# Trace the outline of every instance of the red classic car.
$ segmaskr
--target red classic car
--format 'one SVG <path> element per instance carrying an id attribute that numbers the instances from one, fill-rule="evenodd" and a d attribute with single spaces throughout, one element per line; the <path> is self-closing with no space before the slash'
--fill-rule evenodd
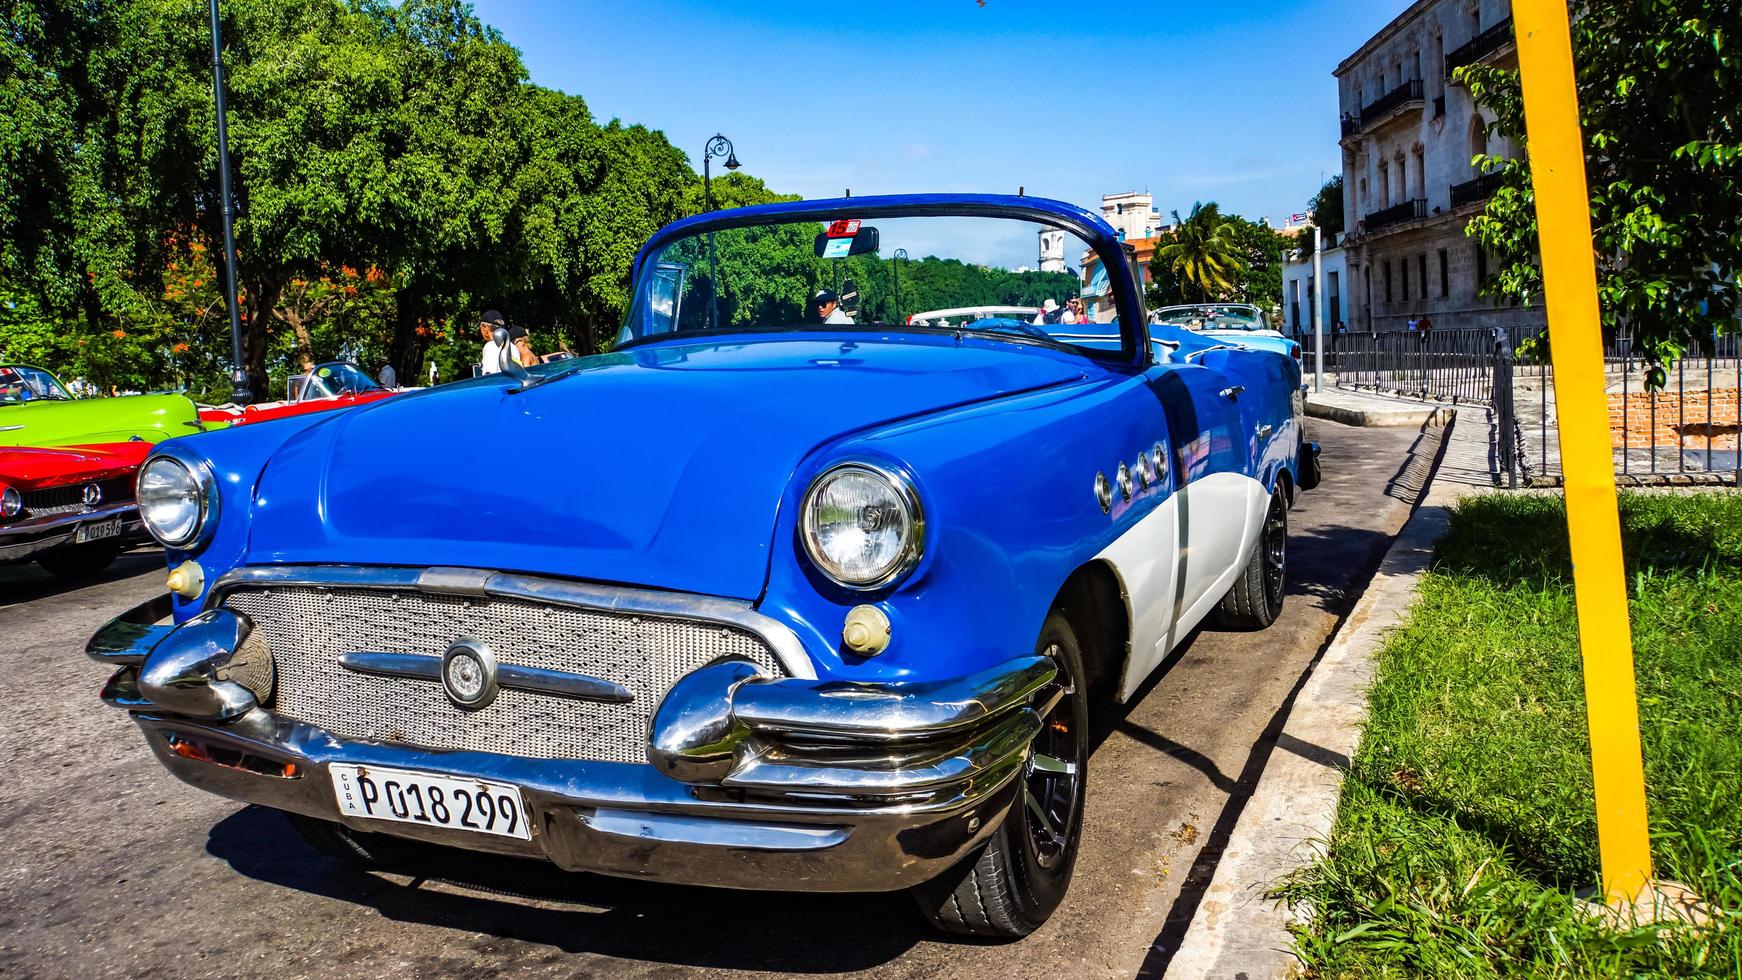
<path id="1" fill-rule="evenodd" d="M 383 387 L 352 362 L 328 362 L 318 365 L 309 374 L 292 376 L 289 380 L 287 400 L 245 406 L 200 406 L 200 421 L 209 427 L 224 424 L 240 425 L 311 413 L 345 409 L 391 397 L 400 391 Z"/>
<path id="2" fill-rule="evenodd" d="M 97 445 L 54 448 L 0 447 L 0 564 L 34 561 L 56 577 L 74 578 L 92 575 L 111 565 L 126 543 L 145 539 L 135 497 L 136 473 L 153 444 L 145 440 Z"/>

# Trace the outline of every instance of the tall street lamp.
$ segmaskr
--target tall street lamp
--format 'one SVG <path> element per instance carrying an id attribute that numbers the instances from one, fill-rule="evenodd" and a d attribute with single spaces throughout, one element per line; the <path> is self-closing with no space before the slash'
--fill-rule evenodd
<path id="1" fill-rule="evenodd" d="M 892 266 L 894 275 L 895 316 L 897 324 L 904 322 L 901 311 L 902 309 L 899 276 L 899 270 L 901 261 L 909 259 L 909 255 L 905 248 L 897 248 L 892 255 Z"/>
<path id="2" fill-rule="evenodd" d="M 717 132 L 705 145 L 703 157 L 704 165 L 704 212 L 711 212 L 713 208 L 711 197 L 711 158 L 722 156 L 726 158 L 724 164 L 727 170 L 734 171 L 740 168 L 741 164 L 736 157 L 732 141 Z M 711 230 L 708 235 L 708 252 L 710 285 L 709 320 L 706 326 L 711 328 L 717 321 L 717 278 L 714 249 L 714 234 Z"/>
<path id="3" fill-rule="evenodd" d="M 222 46 L 218 0 L 209 0 L 210 31 L 218 149 L 219 193 L 221 204 L 225 273 L 225 296 L 231 330 L 233 403 L 246 406 L 253 398 L 244 361 L 244 342 L 238 307 L 237 260 L 233 228 L 234 199 L 232 194 L 227 134 L 224 76 L 221 58 Z"/>

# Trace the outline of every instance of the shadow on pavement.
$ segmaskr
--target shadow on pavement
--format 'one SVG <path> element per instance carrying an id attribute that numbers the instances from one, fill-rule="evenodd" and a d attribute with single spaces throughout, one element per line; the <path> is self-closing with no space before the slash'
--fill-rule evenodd
<path id="1" fill-rule="evenodd" d="M 222 821 L 211 829 L 206 850 L 246 877 L 375 910 L 385 918 L 549 946 L 571 954 L 585 953 L 698 968 L 832 973 L 867 969 L 892 961 L 920 941 L 944 938 L 930 932 L 905 893 L 848 895 L 748 892 L 670 885 L 567 872 L 541 862 L 428 847 L 428 859 L 413 870 L 417 876 L 363 871 L 309 849 L 275 810 L 250 805 Z"/>
<path id="2" fill-rule="evenodd" d="M 63 594 L 92 586 L 113 582 L 166 567 L 162 549 L 154 547 L 143 547 L 123 552 L 110 567 L 96 575 L 74 580 L 55 578 L 33 562 L 0 566 L 0 609 L 23 604 L 34 600 Z"/>

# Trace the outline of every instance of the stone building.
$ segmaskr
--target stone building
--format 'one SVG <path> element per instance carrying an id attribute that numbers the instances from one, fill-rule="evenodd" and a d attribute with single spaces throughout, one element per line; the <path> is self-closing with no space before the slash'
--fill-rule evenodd
<path id="1" fill-rule="evenodd" d="M 1542 310 L 1514 308 L 1478 295 L 1479 282 L 1489 274 L 1490 259 L 1463 231 L 1493 191 L 1495 182 L 1471 163 L 1482 152 L 1511 157 L 1518 151 L 1509 141 L 1487 135 L 1491 119 L 1450 76 L 1455 67 L 1480 62 L 1516 67 L 1510 0 L 1417 0 L 1334 70 L 1339 84 L 1347 236 L 1344 240 L 1348 321 L 1351 332 L 1401 330 L 1418 317 L 1431 317 L 1436 328 L 1520 326 L 1542 322 Z"/>

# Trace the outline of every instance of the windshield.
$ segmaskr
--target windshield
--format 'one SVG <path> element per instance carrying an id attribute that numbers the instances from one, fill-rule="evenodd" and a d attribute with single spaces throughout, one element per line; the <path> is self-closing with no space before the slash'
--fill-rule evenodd
<path id="1" fill-rule="evenodd" d="M 292 401 L 337 396 L 343 394 L 382 390 L 379 384 L 355 365 L 347 362 L 332 362 L 317 366 L 311 374 L 304 377 L 300 389 L 292 391 Z"/>
<path id="2" fill-rule="evenodd" d="M 0 366 L 0 405 L 20 404 L 25 402 L 44 400 L 72 400 L 73 397 L 54 375 L 42 369 L 20 365 Z"/>
<path id="3" fill-rule="evenodd" d="M 1256 331 L 1272 329 L 1265 314 L 1256 307 L 1245 305 L 1195 305 L 1163 308 L 1154 314 L 1154 322 L 1173 325 L 1196 331 L 1228 330 L 1235 331 Z"/>
<path id="4" fill-rule="evenodd" d="M 833 220 L 775 221 L 696 234 L 671 241 L 644 261 L 629 318 L 617 340 L 621 344 L 667 336 L 713 332 L 881 329 L 952 330 L 1104 352 L 1120 348 L 1112 296 L 1084 296 L 1085 268 L 1099 263 L 1086 243 L 1067 233 L 1015 218 L 843 217 Z"/>

